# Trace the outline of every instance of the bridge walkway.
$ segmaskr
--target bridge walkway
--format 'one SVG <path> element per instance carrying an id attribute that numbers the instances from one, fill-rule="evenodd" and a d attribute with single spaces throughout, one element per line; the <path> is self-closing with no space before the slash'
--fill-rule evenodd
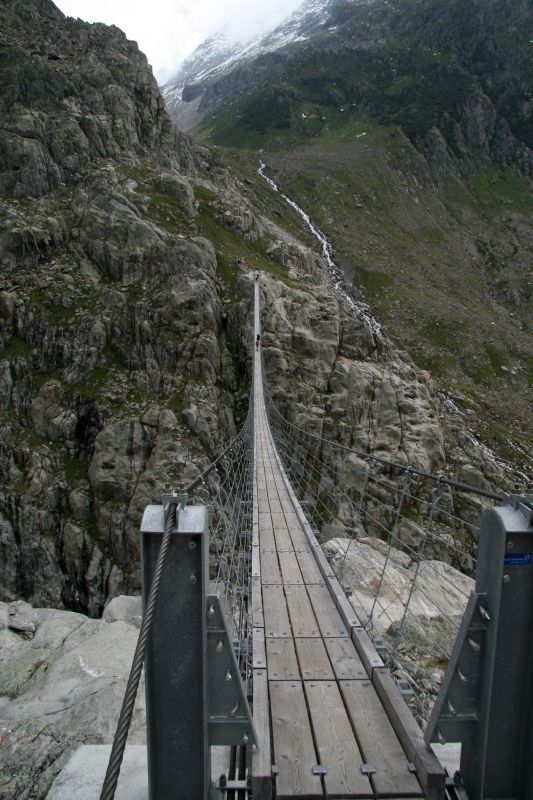
<path id="1" fill-rule="evenodd" d="M 425 796 L 372 683 L 372 671 L 383 665 L 332 572 L 291 487 L 280 460 L 269 427 L 263 395 L 261 352 L 254 352 L 254 395 L 255 463 L 252 547 L 253 678 L 253 713 L 260 744 L 252 759 L 252 786 L 255 800 L 270 797 L 274 777 L 277 798 L 419 798 Z M 255 289 L 255 327 L 259 334 L 259 295 L 257 282 Z"/>

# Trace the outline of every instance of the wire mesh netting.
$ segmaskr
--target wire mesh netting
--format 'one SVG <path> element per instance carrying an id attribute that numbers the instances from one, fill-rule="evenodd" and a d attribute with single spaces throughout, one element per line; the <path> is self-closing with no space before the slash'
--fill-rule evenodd
<path id="1" fill-rule="evenodd" d="M 406 465 L 396 464 L 352 450 L 302 430 L 279 413 L 265 385 L 265 399 L 270 425 L 280 456 L 296 493 L 336 575 L 363 625 L 371 634 L 382 656 L 397 675 L 407 675 L 415 693 L 410 702 L 419 720 L 427 719 L 432 700 L 431 669 L 439 677 L 447 662 L 474 582 L 480 511 L 502 499 L 499 495 L 440 476 L 432 476 Z M 412 693 L 406 687 L 406 700 Z M 425 670 L 417 669 L 422 662 Z"/>

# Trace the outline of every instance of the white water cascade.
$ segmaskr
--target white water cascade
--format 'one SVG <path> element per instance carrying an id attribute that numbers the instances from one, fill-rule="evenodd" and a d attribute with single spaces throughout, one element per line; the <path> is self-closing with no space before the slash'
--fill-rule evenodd
<path id="1" fill-rule="evenodd" d="M 350 309 L 366 322 L 375 334 L 381 335 L 383 326 L 370 314 L 360 307 L 350 295 L 347 289 L 342 272 L 334 260 L 332 246 L 326 237 L 313 223 L 309 215 L 294 201 L 286 195 L 279 191 L 277 184 L 265 174 L 266 164 L 261 160 L 257 171 L 260 176 L 265 179 L 272 189 L 282 197 L 301 217 L 320 244 L 321 252 L 334 286 L 336 290 Z"/>

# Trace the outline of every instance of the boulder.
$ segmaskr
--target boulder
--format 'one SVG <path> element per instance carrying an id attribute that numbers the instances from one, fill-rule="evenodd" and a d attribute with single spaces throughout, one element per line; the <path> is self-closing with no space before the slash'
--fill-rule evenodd
<path id="1" fill-rule="evenodd" d="M 196 213 L 196 207 L 194 191 L 189 180 L 176 172 L 170 173 L 163 173 L 155 178 L 154 184 L 159 191 L 176 199 L 185 213 L 192 218 Z"/>
<path id="2" fill-rule="evenodd" d="M 138 635 L 137 623 L 118 618 L 99 621 L 72 612 L 33 608 L 25 603 L 8 604 L 0 603 L 0 694 L 9 700 L 0 707 L 0 726 L 2 730 L 2 758 L 0 762 L 0 780 L 3 796 L 24 800 L 45 798 L 54 779 L 79 745 L 109 743 L 113 738 Z M 145 722 L 144 689 L 141 681 L 129 738 L 130 743 L 145 744 Z"/>
<path id="3" fill-rule="evenodd" d="M 384 634 L 403 620 L 405 608 L 408 604 L 407 619 L 412 628 L 417 628 L 422 639 L 426 630 L 428 637 L 433 626 L 448 621 L 453 636 L 454 626 L 460 622 L 469 596 L 474 587 L 474 580 L 463 574 L 447 563 L 430 559 L 420 563 L 418 568 L 408 554 L 376 538 L 365 537 L 358 539 L 332 539 L 326 543 L 326 553 L 330 554 L 332 567 L 342 584 L 352 587 L 354 594 L 349 598 L 364 624 L 372 613 L 373 629 L 377 634 Z"/>

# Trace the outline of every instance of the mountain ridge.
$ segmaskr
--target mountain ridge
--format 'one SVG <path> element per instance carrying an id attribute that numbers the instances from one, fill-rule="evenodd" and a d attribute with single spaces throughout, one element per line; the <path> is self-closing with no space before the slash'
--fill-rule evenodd
<path id="1" fill-rule="evenodd" d="M 169 114 L 180 121 L 181 130 L 188 130 L 188 115 L 182 103 L 190 103 L 196 99 L 199 85 L 206 81 L 227 73 L 241 62 L 250 60 L 276 51 L 297 41 L 304 41 L 323 26 L 327 20 L 327 9 L 337 0 L 307 0 L 283 22 L 263 34 L 243 43 L 231 43 L 221 34 L 209 37 L 197 47 L 195 51 L 183 61 L 174 75 L 161 89 Z M 190 124 L 196 124 L 197 120 L 193 118 Z M 367 0 L 357 0 L 362 3 Z"/>
<path id="2" fill-rule="evenodd" d="M 314 47 L 287 46 L 275 54 L 250 54 L 244 61 L 234 60 L 219 74 L 214 70 L 207 75 L 191 76 L 183 87 L 183 103 L 194 101 L 196 110 L 202 117 L 224 104 L 228 107 L 235 103 L 246 106 L 246 94 L 268 89 L 282 97 L 290 117 L 296 118 L 299 103 L 308 101 L 335 108 L 347 106 L 370 114 L 390 125 L 398 124 L 419 147 L 428 147 L 427 136 L 435 125 L 439 130 L 451 155 L 461 150 L 462 142 L 455 131 L 462 104 L 479 96 L 493 115 L 493 159 L 517 165 L 525 175 L 533 172 L 531 109 L 532 90 L 528 82 L 531 51 L 526 32 L 532 6 L 526 1 L 515 4 L 487 2 L 445 3 L 440 0 L 412 0 L 401 5 L 379 1 L 356 3 L 337 0 L 320 4 L 320 12 L 323 16 L 321 33 L 310 32 Z M 171 103 L 169 110 L 179 127 L 181 111 Z M 474 135 L 470 143 L 471 149 L 478 146 Z"/>

